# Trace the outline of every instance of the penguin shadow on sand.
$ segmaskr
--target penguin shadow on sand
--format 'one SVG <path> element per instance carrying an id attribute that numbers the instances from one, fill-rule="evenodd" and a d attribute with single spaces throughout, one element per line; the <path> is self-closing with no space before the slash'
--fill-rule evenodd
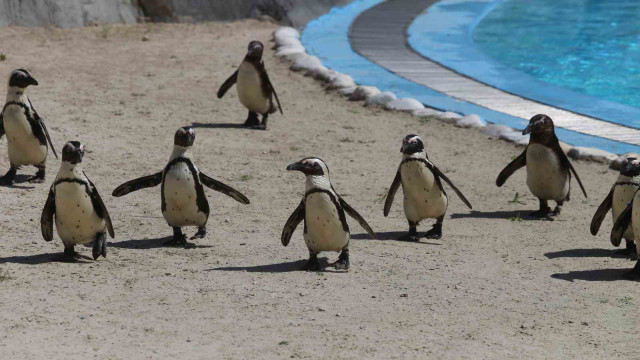
<path id="1" fill-rule="evenodd" d="M 529 215 L 534 211 L 530 210 L 489 211 L 481 211 L 473 210 L 466 213 L 455 213 L 450 215 L 450 219 L 462 219 L 466 218 L 485 219 L 507 219 L 516 218 L 527 221 L 553 220 L 553 218 L 543 218 L 531 216 Z"/>
<path id="2" fill-rule="evenodd" d="M 623 253 L 618 249 L 587 248 L 577 248 L 575 249 L 568 249 L 555 252 L 548 252 L 543 255 L 549 259 L 564 258 L 613 258 L 629 259 L 629 255 Z"/>
<path id="3" fill-rule="evenodd" d="M 289 262 L 251 266 L 229 267 L 221 267 L 208 269 L 204 271 L 230 271 L 251 272 L 274 273 L 297 272 L 308 272 L 300 269 L 305 265 L 307 261 L 303 259 Z M 323 257 L 318 259 L 318 265 L 319 269 L 314 271 L 309 271 L 310 273 L 317 272 L 346 273 L 349 271 L 336 270 L 332 265 L 327 258 Z"/>
<path id="4" fill-rule="evenodd" d="M 35 187 L 32 183 L 28 182 L 28 179 L 32 177 L 31 176 L 24 174 L 23 174 L 16 175 L 14 184 L 10 185 L 0 185 L 1 186 L 10 188 L 23 189 L 23 190 L 34 189 Z M 27 184 L 31 186 L 20 185 L 23 184 Z"/>
<path id="5" fill-rule="evenodd" d="M 627 278 L 626 275 L 629 271 L 629 269 L 621 268 L 611 268 L 609 269 L 583 270 L 577 271 L 571 271 L 564 273 L 556 273 L 551 275 L 552 278 L 572 282 L 576 280 L 595 281 L 639 281 Z"/>
<path id="6" fill-rule="evenodd" d="M 244 129 L 251 130 L 251 128 L 246 127 L 244 124 L 240 123 L 192 123 L 191 127 L 194 128 L 198 128 L 221 129 Z"/>
<path id="7" fill-rule="evenodd" d="M 178 249 L 183 248 L 187 249 L 204 248 L 212 248 L 214 245 L 208 245 L 200 244 L 189 242 L 185 245 L 181 246 L 171 245 L 165 244 L 173 238 L 171 235 L 166 237 L 156 238 L 151 239 L 147 238 L 139 239 L 133 239 L 115 242 L 110 242 L 109 247 L 117 248 L 130 249 L 143 249 L 166 248 L 174 248 Z"/>
<path id="8" fill-rule="evenodd" d="M 399 240 L 400 237 L 406 234 L 406 232 L 400 231 L 394 231 L 390 232 L 376 232 L 376 238 L 372 239 L 368 233 L 354 234 L 351 235 L 351 239 L 361 241 L 359 240 L 374 241 L 396 241 L 404 243 L 420 244 L 425 245 L 432 245 L 441 246 L 441 243 L 430 242 L 425 238 L 421 238 L 420 241 L 409 241 Z"/>
<path id="9" fill-rule="evenodd" d="M 40 254 L 28 255 L 23 255 L 4 257 L 0 257 L 0 264 L 12 263 L 32 265 L 36 265 L 49 263 L 58 262 L 57 258 L 61 256 L 61 253 L 44 253 Z"/>

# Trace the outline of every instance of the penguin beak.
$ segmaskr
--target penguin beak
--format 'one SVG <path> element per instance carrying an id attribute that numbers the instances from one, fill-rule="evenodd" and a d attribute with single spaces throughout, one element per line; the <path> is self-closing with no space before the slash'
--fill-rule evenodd
<path id="1" fill-rule="evenodd" d="M 525 135 L 530 134 L 533 129 L 537 127 L 533 124 L 530 124 L 523 130 L 522 135 Z"/>
<path id="2" fill-rule="evenodd" d="M 299 171 L 304 172 L 306 166 L 300 162 L 296 162 L 287 166 L 286 170 L 291 171 Z"/>
<path id="3" fill-rule="evenodd" d="M 28 85 L 38 86 L 39 85 L 38 81 L 34 78 L 33 77 L 30 77 L 27 79 Z"/>

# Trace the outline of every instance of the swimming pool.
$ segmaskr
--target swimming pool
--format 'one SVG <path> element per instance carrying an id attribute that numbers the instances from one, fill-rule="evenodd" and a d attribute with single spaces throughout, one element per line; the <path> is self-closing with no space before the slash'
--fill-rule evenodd
<path id="1" fill-rule="evenodd" d="M 473 30 L 472 41 L 485 54 L 498 61 L 548 83 L 569 88 L 577 92 L 640 108 L 640 0 L 509 0 L 500 3 L 488 13 Z"/>

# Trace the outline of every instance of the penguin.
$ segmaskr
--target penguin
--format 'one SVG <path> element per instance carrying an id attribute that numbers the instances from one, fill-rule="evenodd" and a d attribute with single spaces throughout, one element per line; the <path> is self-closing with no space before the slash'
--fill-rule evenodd
<path id="1" fill-rule="evenodd" d="M 116 197 L 120 197 L 137 190 L 156 186 L 161 184 L 161 211 L 166 221 L 173 229 L 173 237 L 167 241 L 164 245 L 179 245 L 187 247 L 192 246 L 187 240 L 181 228 L 187 226 L 198 226 L 197 233 L 189 239 L 203 239 L 206 235 L 206 226 L 210 212 L 209 204 L 204 191 L 203 185 L 226 195 L 243 204 L 250 204 L 249 199 L 238 191 L 200 172 L 191 159 L 189 152 L 195 140 L 195 131 L 190 127 L 182 127 L 175 133 L 173 151 L 167 164 L 161 172 L 129 181 L 119 186 L 111 194 Z"/>
<path id="2" fill-rule="evenodd" d="M 419 241 L 420 237 L 416 230 L 418 223 L 423 220 L 429 218 L 436 218 L 436 224 L 423 236 L 429 239 L 440 239 L 442 235 L 442 224 L 448 205 L 448 198 L 441 181 L 442 179 L 449 185 L 468 208 L 472 209 L 471 204 L 461 192 L 437 166 L 429 160 L 422 140 L 418 135 L 410 134 L 403 138 L 401 150 L 403 157 L 388 193 L 384 206 L 383 215 L 387 217 L 398 188 L 402 185 L 404 205 L 404 212 L 409 224 L 409 232 L 398 239 L 405 241 Z"/>
<path id="3" fill-rule="evenodd" d="M 323 251 L 340 251 L 339 259 L 332 264 L 336 269 L 349 270 L 349 253 L 350 231 L 346 219 L 345 212 L 352 217 L 375 239 L 375 234 L 364 218 L 338 195 L 331 183 L 328 167 L 324 161 L 315 157 L 309 157 L 289 165 L 286 169 L 290 171 L 300 171 L 306 176 L 306 191 L 300 203 L 291 215 L 284 226 L 281 237 L 282 245 L 287 246 L 298 224 L 304 220 L 304 239 L 309 251 L 309 261 L 300 269 L 308 271 L 319 270 L 317 255 Z"/>
<path id="4" fill-rule="evenodd" d="M 632 199 L 626 206 L 619 215 L 616 220 L 611 231 L 610 237 L 611 243 L 615 246 L 619 246 L 623 237 L 627 237 L 631 234 L 627 231 L 631 228 L 636 248 L 637 249 L 640 242 L 640 192 L 636 189 L 633 193 Z M 634 183 L 640 181 L 640 162 L 636 160 L 628 161 L 624 170 L 628 177 L 630 174 Z M 625 277 L 632 280 L 640 280 L 640 256 L 633 269 L 626 273 Z M 606 210 L 603 212 L 606 214 Z"/>
<path id="5" fill-rule="evenodd" d="M 500 188 L 514 172 L 520 168 L 526 166 L 527 174 L 527 184 L 532 194 L 539 199 L 539 210 L 529 214 L 533 217 L 542 218 L 553 220 L 552 216 L 559 216 L 564 202 L 570 200 L 570 192 L 571 172 L 574 175 L 586 199 L 586 191 L 577 173 L 560 146 L 559 141 L 555 134 L 553 121 L 549 116 L 542 114 L 531 117 L 528 126 L 523 130 L 522 135 L 531 134 L 529 142 L 524 151 L 501 171 L 496 180 L 496 185 Z M 549 200 L 555 201 L 557 205 L 552 212 L 548 205 Z"/>
<path id="6" fill-rule="evenodd" d="M 37 87 L 38 83 L 27 70 L 18 69 L 11 72 L 9 79 L 6 101 L 0 115 L 0 139 L 6 132 L 8 143 L 8 152 L 10 164 L 10 169 L 4 176 L 0 177 L 0 185 L 12 185 L 19 168 L 24 165 L 33 165 L 38 169 L 35 175 L 26 180 L 35 183 L 41 183 L 45 180 L 46 162 L 49 145 L 57 160 L 58 157 L 43 119 L 39 116 L 29 99 L 25 94 L 26 88 L 32 85 Z"/>
<path id="7" fill-rule="evenodd" d="M 590 230 L 593 236 L 597 235 L 600 227 L 609 210 L 612 210 L 612 217 L 614 224 L 629 202 L 633 201 L 633 196 L 640 187 L 640 161 L 635 158 L 631 157 L 626 159 L 622 162 L 620 174 L 617 179 L 610 192 L 597 209 L 592 219 Z M 637 250 L 634 241 L 634 228 L 629 226 L 623 234 L 623 237 L 626 241 L 626 248 L 617 252 L 624 255 L 636 256 Z"/>
<path id="8" fill-rule="evenodd" d="M 106 231 L 113 238 L 114 232 L 110 216 L 95 186 L 84 172 L 81 165 L 84 153 L 84 145 L 77 141 L 71 141 L 66 143 L 62 150 L 62 162 L 57 176 L 50 189 L 41 217 L 41 230 L 43 238 L 47 241 L 53 240 L 53 231 L 54 215 L 57 232 L 64 245 L 63 261 L 73 262 L 86 257 L 79 254 L 74 250 L 75 245 L 93 242 L 92 256 L 95 261 L 100 256 L 107 257 L 107 242 Z"/>
<path id="9" fill-rule="evenodd" d="M 222 85 L 218 90 L 217 97 L 222 98 L 225 94 L 233 85 L 237 83 L 237 91 L 240 102 L 249 110 L 248 117 L 243 126 L 252 128 L 266 130 L 267 126 L 267 119 L 269 115 L 279 110 L 282 115 L 283 113 L 282 108 L 276 92 L 270 80 L 262 60 L 264 45 L 259 41 L 251 41 L 248 46 L 248 52 L 238 68 Z M 261 123 L 258 118 L 258 114 L 262 115 Z M 274 96 L 277 103 L 277 108 L 273 101 Z"/>

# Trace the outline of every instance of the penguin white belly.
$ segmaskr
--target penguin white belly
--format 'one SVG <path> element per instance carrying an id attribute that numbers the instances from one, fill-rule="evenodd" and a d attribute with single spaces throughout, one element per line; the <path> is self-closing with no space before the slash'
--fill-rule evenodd
<path id="1" fill-rule="evenodd" d="M 564 201 L 569 193 L 569 187 L 570 183 L 569 170 L 563 170 L 560 165 L 560 161 L 554 152 L 546 146 L 538 144 L 532 144 L 527 147 L 526 154 L 527 184 L 533 195 L 541 199 L 545 200 Z"/>
<path id="2" fill-rule="evenodd" d="M 407 219 L 412 222 L 418 222 L 427 218 L 437 218 L 445 214 L 448 204 L 447 196 L 442 192 L 437 183 L 434 174 L 427 168 L 425 164 L 419 161 L 410 161 L 402 165 L 400 170 L 402 182 L 404 211 Z"/>
<path id="3" fill-rule="evenodd" d="M 240 101 L 246 108 L 257 113 L 262 114 L 268 113 L 271 107 L 269 98 L 264 96 L 261 85 L 262 81 L 260 75 L 255 67 L 250 63 L 246 62 L 242 62 L 238 70 L 237 85 L 237 90 Z"/>
<path id="4" fill-rule="evenodd" d="M 637 187 L 633 185 L 616 185 L 614 189 L 613 197 L 612 202 L 612 215 L 613 222 L 614 224 L 621 212 L 625 209 L 627 205 L 633 198 Z M 624 238 L 628 240 L 634 240 L 634 231 L 632 226 L 630 225 L 623 235 Z"/>
<path id="5" fill-rule="evenodd" d="M 95 240 L 97 233 L 106 231 L 106 222 L 97 215 L 95 211 L 90 197 L 87 193 L 84 184 L 72 182 L 63 182 L 55 186 L 55 205 L 56 207 L 55 218 L 57 232 L 63 243 L 67 245 L 83 244 Z"/>
<path id="6" fill-rule="evenodd" d="M 630 227 L 631 227 L 636 237 L 635 237 L 634 241 L 637 247 L 637 251 L 640 251 L 640 239 L 637 237 L 640 232 L 640 194 L 636 194 L 633 201 L 632 215 L 631 219 L 631 223 Z"/>
<path id="7" fill-rule="evenodd" d="M 187 164 L 183 162 L 178 162 L 171 167 L 166 173 L 164 179 L 164 195 L 166 208 L 162 215 L 170 226 L 180 227 L 185 226 L 202 226 L 206 224 L 207 216 L 204 212 L 199 212 L 197 204 L 197 197 L 195 181 L 191 172 Z"/>
<path id="8" fill-rule="evenodd" d="M 8 152 L 10 163 L 15 166 L 26 165 L 35 165 L 44 163 L 47 155 L 47 149 L 46 145 L 42 145 L 34 135 L 29 122 L 22 107 L 15 105 L 10 105 L 5 108 L 3 115 L 4 117 L 3 122 L 8 141 Z"/>
<path id="9" fill-rule="evenodd" d="M 340 251 L 348 245 L 350 238 L 349 232 L 344 231 L 337 209 L 328 194 L 324 193 L 312 193 L 305 198 L 305 222 L 307 231 L 304 237 L 306 243 L 309 249 L 314 252 L 327 251 Z"/>

